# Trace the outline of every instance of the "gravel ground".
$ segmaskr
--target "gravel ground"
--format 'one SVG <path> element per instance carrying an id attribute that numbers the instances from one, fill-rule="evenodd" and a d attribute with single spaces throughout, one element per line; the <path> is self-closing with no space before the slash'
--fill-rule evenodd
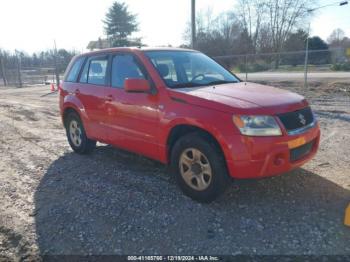
<path id="1" fill-rule="evenodd" d="M 48 92 L 47 87 L 36 87 L 0 90 L 0 255 L 11 259 L 28 258 L 40 254 L 201 254 L 314 254 L 318 255 L 333 254 L 350 254 L 350 228 L 343 226 L 344 210 L 350 199 L 350 164 L 349 160 L 350 114 L 349 83 L 331 83 L 325 87 L 314 82 L 306 93 L 294 83 L 282 82 L 272 84 L 292 89 L 309 97 L 321 123 L 322 133 L 320 151 L 313 161 L 298 169 L 284 175 L 268 179 L 235 181 L 224 196 L 210 204 L 199 204 L 184 196 L 177 187 L 173 178 L 169 175 L 167 167 L 149 159 L 101 144 L 91 155 L 81 156 L 72 152 L 67 143 L 58 113 L 57 95 L 39 96 Z"/>

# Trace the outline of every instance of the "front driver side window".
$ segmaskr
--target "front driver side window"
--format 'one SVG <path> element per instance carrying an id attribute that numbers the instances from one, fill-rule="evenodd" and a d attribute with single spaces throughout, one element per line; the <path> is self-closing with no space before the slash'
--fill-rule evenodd
<path id="1" fill-rule="evenodd" d="M 132 55 L 126 54 L 119 54 L 121 55 L 117 55 L 113 58 L 112 67 L 112 87 L 123 88 L 125 79 L 130 78 L 139 78 L 144 79 L 146 78 L 140 67 L 135 59 Z"/>

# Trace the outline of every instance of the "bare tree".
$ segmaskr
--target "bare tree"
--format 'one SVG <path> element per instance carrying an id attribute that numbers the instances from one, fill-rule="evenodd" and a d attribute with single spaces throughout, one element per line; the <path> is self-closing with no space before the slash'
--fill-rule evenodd
<path id="1" fill-rule="evenodd" d="M 250 38 L 243 30 L 236 16 L 233 12 L 225 12 L 215 16 L 213 16 L 211 9 L 206 9 L 208 10 L 198 12 L 196 16 L 196 49 L 197 49 L 211 56 L 222 56 L 246 53 L 250 53 L 253 50 Z M 184 39 L 189 43 L 190 37 L 190 24 L 188 25 L 184 35 Z M 219 61 L 229 68 L 235 61 L 228 59 L 224 61 Z"/>
<path id="2" fill-rule="evenodd" d="M 336 47 L 340 46 L 342 41 L 343 40 L 345 36 L 345 32 L 342 29 L 338 28 L 334 30 L 333 30 L 329 37 L 328 36 L 327 41 L 331 46 Z"/>
<path id="3" fill-rule="evenodd" d="M 204 12 L 204 10 L 200 10 L 196 15 L 196 22 L 195 20 L 196 26 L 196 37 L 200 36 L 209 32 L 211 32 L 215 29 L 216 23 L 216 19 L 217 18 L 213 17 L 213 13 L 212 8 L 208 7 Z M 191 40 L 191 26 L 190 22 L 188 22 L 184 33 L 184 39 L 188 42 L 192 41 Z"/>
<path id="4" fill-rule="evenodd" d="M 257 51 L 259 35 L 260 35 L 260 29 L 262 25 L 263 16 L 265 11 L 265 5 L 263 1 L 255 0 L 239 0 L 238 4 L 238 8 L 237 15 L 241 22 L 241 25 L 243 29 L 248 35 L 252 41 L 255 51 Z"/>
<path id="5" fill-rule="evenodd" d="M 269 25 L 271 32 L 273 47 L 275 52 L 281 51 L 286 40 L 292 30 L 299 26 L 300 23 L 308 17 L 308 13 L 306 10 L 310 8 L 314 1 L 306 0 L 267 0 L 266 4 L 268 12 L 267 13 L 269 21 Z"/>
<path id="6" fill-rule="evenodd" d="M 350 47 L 350 40 L 349 38 L 345 36 L 345 33 L 342 29 L 338 28 L 336 29 L 335 29 L 327 39 L 327 41 L 330 47 L 335 48 L 336 48 L 332 53 L 331 57 L 332 59 L 332 63 L 335 64 L 340 63 L 344 63 L 349 60 L 346 56 L 345 50 Z"/>
<path id="7" fill-rule="evenodd" d="M 273 48 L 271 38 L 272 40 L 271 31 L 267 25 L 262 25 L 259 33 L 258 46 L 259 50 L 257 50 L 261 53 L 268 53 L 273 52 Z"/>
<path id="8" fill-rule="evenodd" d="M 316 0 L 239 0 L 238 7 L 239 18 L 243 27 L 245 28 L 253 42 L 256 51 L 262 48 L 267 49 L 266 43 L 270 42 L 272 52 L 280 52 L 283 48 L 287 38 L 293 30 L 297 29 L 300 25 L 309 15 L 307 11 L 309 9 L 313 6 Z M 270 39 L 266 39 L 267 36 Z"/>
<path id="9" fill-rule="evenodd" d="M 235 41 L 239 37 L 236 33 L 241 31 L 241 28 L 236 18 L 234 13 L 230 12 L 228 12 L 222 14 L 216 18 L 215 23 L 216 21 L 216 29 L 221 32 L 222 36 L 227 40 L 230 41 Z"/>

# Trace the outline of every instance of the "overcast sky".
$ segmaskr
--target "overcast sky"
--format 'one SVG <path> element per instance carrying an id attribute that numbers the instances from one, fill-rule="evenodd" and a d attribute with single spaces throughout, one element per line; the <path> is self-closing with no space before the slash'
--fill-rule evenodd
<path id="1" fill-rule="evenodd" d="M 102 20 L 114 0 L 100 0 L 96 1 L 86 0 L 0 0 L 0 47 L 9 50 L 19 49 L 29 52 L 34 52 L 53 47 L 53 40 L 55 39 L 59 48 L 74 49 L 81 51 L 86 51 L 86 47 L 89 41 L 103 37 L 103 25 Z M 140 31 L 138 35 L 142 37 L 144 43 L 151 46 L 168 45 L 178 46 L 184 42 L 183 35 L 190 16 L 190 0 L 125 0 L 132 12 L 138 14 L 139 27 Z M 318 35 L 326 39 L 334 28 L 342 28 L 350 38 L 350 5 L 339 7 L 327 7 L 317 12 L 311 22 L 312 35 Z M 217 14 L 234 8 L 235 0 L 197 0 L 197 10 L 205 10 L 209 7 L 213 8 L 213 13 Z M 321 0 L 320 5 L 337 2 L 332 0 Z"/>

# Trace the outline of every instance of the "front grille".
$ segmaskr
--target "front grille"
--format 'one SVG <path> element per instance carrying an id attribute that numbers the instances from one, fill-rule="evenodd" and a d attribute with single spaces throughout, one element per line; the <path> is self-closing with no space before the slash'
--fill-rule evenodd
<path id="1" fill-rule="evenodd" d="M 307 143 L 303 145 L 290 150 L 290 161 L 293 162 L 298 160 L 304 157 L 310 153 L 312 149 L 315 142 L 313 139 L 312 141 Z"/>
<path id="2" fill-rule="evenodd" d="M 278 116 L 280 120 L 283 124 L 287 131 L 290 131 L 305 127 L 306 126 L 310 124 L 314 121 L 313 115 L 310 107 L 306 107 L 306 108 L 292 112 L 285 113 L 283 114 L 279 114 Z"/>

